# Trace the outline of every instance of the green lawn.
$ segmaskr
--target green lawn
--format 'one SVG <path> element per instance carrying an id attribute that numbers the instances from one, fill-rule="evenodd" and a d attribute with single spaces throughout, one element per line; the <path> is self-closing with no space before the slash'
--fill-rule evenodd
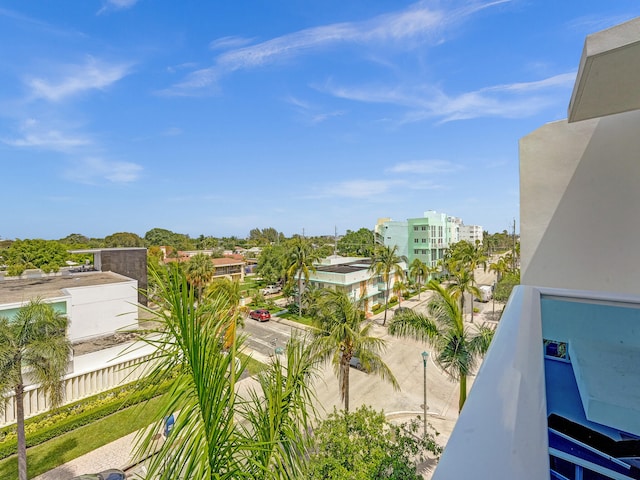
<path id="1" fill-rule="evenodd" d="M 28 477 L 32 478 L 131 433 L 151 424 L 153 416 L 163 397 L 156 397 L 144 403 L 128 408 L 90 424 L 28 449 L 27 453 Z M 5 479 L 18 478 L 17 467 L 17 455 L 0 461 L 0 478 Z"/>
<path id="2" fill-rule="evenodd" d="M 278 314 L 278 317 L 282 318 L 308 326 L 312 326 L 313 322 L 312 318 L 303 316 L 301 317 L 295 314 L 285 313 L 281 314 Z"/>
<path id="3" fill-rule="evenodd" d="M 150 425 L 162 399 L 161 396 L 118 412 L 55 438 L 27 450 L 28 477 L 32 478 L 48 471 L 120 438 Z M 17 468 L 17 456 L 10 457 L 0 461 L 0 479 L 12 479 L 18 477 Z M 247 374 L 252 376 L 265 368 L 265 364 L 249 357 L 246 369 Z"/>

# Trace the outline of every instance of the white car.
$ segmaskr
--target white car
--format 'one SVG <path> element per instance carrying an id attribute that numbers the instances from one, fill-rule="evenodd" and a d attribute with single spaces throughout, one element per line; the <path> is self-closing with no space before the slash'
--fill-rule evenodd
<path id="1" fill-rule="evenodd" d="M 262 289 L 261 292 L 264 295 L 276 294 L 282 291 L 282 287 L 275 285 L 268 285 L 268 286 Z"/>

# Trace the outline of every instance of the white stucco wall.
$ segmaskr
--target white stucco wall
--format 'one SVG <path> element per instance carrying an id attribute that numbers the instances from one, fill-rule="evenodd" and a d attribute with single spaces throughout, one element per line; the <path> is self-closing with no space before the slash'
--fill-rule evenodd
<path id="1" fill-rule="evenodd" d="M 522 284 L 585 290 L 595 290 L 635 294 L 640 293 L 640 255 L 635 254 L 640 236 L 640 189 L 638 185 L 640 174 L 640 112 L 636 111 L 570 124 L 564 121 L 547 124 L 522 139 L 520 144 L 521 220 Z"/>
<path id="2" fill-rule="evenodd" d="M 123 280 L 122 282 L 102 285 L 66 288 L 66 292 L 70 297 L 68 301 L 68 317 L 70 321 L 69 338 L 73 342 L 83 339 L 110 334 L 120 329 L 137 328 L 137 280 Z"/>

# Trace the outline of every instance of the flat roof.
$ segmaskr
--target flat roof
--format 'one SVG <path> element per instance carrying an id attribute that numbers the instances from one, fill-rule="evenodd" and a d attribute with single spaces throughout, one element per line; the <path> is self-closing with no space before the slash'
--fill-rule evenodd
<path id="1" fill-rule="evenodd" d="M 105 251 L 113 251 L 136 250 L 148 250 L 144 247 L 116 247 L 112 248 L 103 248 L 81 249 L 77 249 L 67 251 L 73 254 L 84 254 L 99 253 Z"/>
<path id="2" fill-rule="evenodd" d="M 586 37 L 578 72 L 568 111 L 568 122 L 574 122 L 639 109 L 640 105 L 640 95 L 637 86 L 640 82 L 640 64 L 637 60 L 640 53 L 640 17 Z"/>
<path id="3" fill-rule="evenodd" d="M 337 273 L 346 274 L 359 271 L 368 270 L 371 266 L 371 259 L 364 258 L 360 260 L 348 263 L 339 264 L 331 265 L 320 265 L 316 266 L 316 271 L 322 272 Z"/>
<path id="4" fill-rule="evenodd" d="M 82 287 L 126 282 L 132 280 L 127 277 L 111 272 L 87 272 L 83 273 L 74 273 L 69 275 L 47 276 L 37 278 L 21 279 L 10 279 L 0 280 L 0 304 L 4 304 L 21 302 L 36 298 L 46 299 L 59 297 L 65 295 L 63 289 L 75 287 Z"/>

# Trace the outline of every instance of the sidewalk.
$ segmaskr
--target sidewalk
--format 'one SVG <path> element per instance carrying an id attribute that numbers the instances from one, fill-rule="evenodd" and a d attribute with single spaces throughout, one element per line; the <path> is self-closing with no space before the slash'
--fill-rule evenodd
<path id="1" fill-rule="evenodd" d="M 111 468 L 126 470 L 138 463 L 132 454 L 136 433 L 132 433 L 43 474 L 34 478 L 34 480 L 66 480 L 81 474 L 92 473 Z M 435 365 L 432 360 L 429 365 L 429 407 L 428 420 L 439 433 L 438 443 L 444 446 L 452 431 L 458 416 L 457 384 L 446 381 L 441 373 L 435 371 Z M 403 394 L 391 391 L 387 392 L 388 385 L 367 391 L 367 387 L 363 386 L 360 393 L 364 402 L 383 409 L 390 420 L 402 422 L 423 414 L 419 409 L 422 392 L 421 387 L 415 388 L 415 377 L 421 379 L 421 361 L 418 373 L 404 371 L 408 378 L 403 382 L 408 387 Z M 416 297 L 402 301 L 402 306 L 421 309 L 419 308 L 428 301 L 428 295 L 422 293 L 420 301 Z M 378 334 L 386 335 L 386 329 L 382 327 L 384 311 L 370 317 Z M 424 347 L 420 343 L 407 340 L 405 345 L 398 347 L 402 350 L 408 346 L 417 352 L 416 358 Z M 324 391 L 328 388 L 326 384 L 336 381 L 331 367 L 326 366 Z M 274 320 L 303 330 L 306 326 L 284 319 L 274 317 Z M 387 322 L 389 322 L 397 306 L 395 306 L 388 311 Z M 240 381 L 248 387 L 255 380 L 248 378 Z M 423 471 L 424 478 L 430 478 L 431 471 Z M 354 374 L 353 387 L 358 383 L 358 376 Z M 327 400 L 326 410 L 331 409 L 331 402 Z M 374 385 L 368 378 L 367 386 Z M 412 389 L 416 390 L 415 395 L 409 393 Z M 474 379 L 469 378 L 469 387 Z"/>

